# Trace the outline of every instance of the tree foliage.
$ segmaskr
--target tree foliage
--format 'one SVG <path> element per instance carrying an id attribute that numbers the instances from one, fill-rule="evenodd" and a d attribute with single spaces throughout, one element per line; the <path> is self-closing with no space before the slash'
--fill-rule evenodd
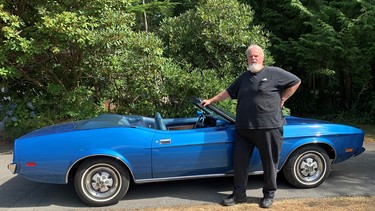
<path id="1" fill-rule="evenodd" d="M 158 20 L 171 14 L 171 5 L 177 5 L 166 1 L 104 0 L 84 1 L 80 0 L 48 1 L 15 1 L 2 0 L 0 3 L 1 23 L 0 69 L 2 94 L 1 103 L 2 119 L 6 115 L 8 125 L 18 126 L 22 125 L 30 129 L 55 122 L 87 118 L 102 112 L 113 112 L 127 114 L 138 114 L 152 116 L 155 109 L 168 116 L 181 116 L 193 112 L 187 106 L 187 99 L 191 96 L 209 96 L 224 88 L 244 67 L 245 56 L 244 51 L 249 43 L 256 42 L 267 47 L 267 39 L 260 27 L 251 26 L 252 13 L 250 8 L 235 1 L 203 1 L 196 5 L 189 5 L 189 10 L 163 22 L 162 30 L 157 35 L 153 33 L 158 26 Z M 167 27 L 168 22 L 178 27 L 184 27 L 182 32 L 197 32 L 187 37 L 166 41 L 165 38 L 177 36 L 175 28 Z M 146 14 L 148 23 L 152 23 L 151 30 L 143 30 L 146 19 L 142 19 L 142 14 Z M 180 44 L 176 42 L 185 42 L 186 48 L 181 51 L 176 50 Z M 184 60 L 184 54 L 189 49 L 192 54 Z M 234 13 L 226 15 L 220 11 L 225 9 Z M 193 20 L 197 24 L 179 25 Z M 40 124 L 35 125 L 36 118 Z M 234 74 L 223 74 L 227 71 Z"/>
<path id="2" fill-rule="evenodd" d="M 305 100 L 298 100 L 302 102 L 291 110 L 307 111 L 311 113 L 319 113 L 328 114 L 347 110 L 352 112 L 356 110 L 360 112 L 366 112 L 370 116 L 374 117 L 374 103 L 367 102 L 374 102 L 373 92 L 369 90 L 374 87 L 374 70 L 373 66 L 374 56 L 374 6 L 371 0 L 360 1 L 352 0 L 337 1 L 333 0 L 316 0 L 312 1 L 298 0 L 285 0 L 276 5 L 273 0 L 263 1 L 244 1 L 252 4 L 256 12 L 256 22 L 262 21 L 267 29 L 271 31 L 272 52 L 277 64 L 297 73 L 303 80 L 302 88 L 304 92 L 300 98 L 310 99 L 307 105 Z"/>
<path id="3" fill-rule="evenodd" d="M 66 119 L 80 119 L 89 117 L 106 110 L 102 105 L 116 104 L 120 111 L 126 111 L 130 113 L 150 114 L 154 111 L 159 99 L 159 83 L 161 76 L 160 70 L 166 60 L 162 56 L 162 42 L 152 33 L 137 32 L 132 29 L 136 23 L 136 15 L 130 11 L 133 5 L 140 3 L 132 0 L 114 1 L 110 0 L 86 1 L 58 1 L 17 1 L 15 5 L 12 1 L 3 1 L 0 8 L 2 15 L 1 54 L 0 58 L 2 81 L 1 87 L 7 87 L 3 94 L 7 97 L 2 99 L 8 105 L 15 105 L 26 114 L 28 110 L 24 105 L 30 101 L 35 107 L 35 112 L 39 115 L 59 121 Z M 23 115 L 26 120 L 28 115 Z M 18 118 L 19 123 L 23 118 Z"/>
<path id="4" fill-rule="evenodd" d="M 249 44 L 253 43 L 257 43 L 265 48 L 269 45 L 267 36 L 261 27 L 253 24 L 253 13 L 250 7 L 235 0 L 226 1 L 222 0 L 218 1 L 211 0 L 207 1 L 202 1 L 193 9 L 191 9 L 177 17 L 172 17 L 164 20 L 160 28 L 160 35 L 166 44 L 165 51 L 168 57 L 172 57 L 183 66 L 191 68 L 208 69 L 216 69 L 221 76 L 226 74 L 237 75 L 242 72 L 246 63 L 246 58 L 244 53 Z M 272 62 L 272 58 L 268 56 L 269 62 Z"/>
<path id="5" fill-rule="evenodd" d="M 209 0 L 207 1 L 199 1 L 194 8 L 189 9 L 183 13 L 177 16 L 164 19 L 161 25 L 159 35 L 165 43 L 165 55 L 173 60 L 191 76 L 196 77 L 201 87 L 196 95 L 203 97 L 211 97 L 227 87 L 235 78 L 246 69 L 247 62 L 245 52 L 248 45 L 255 43 L 267 48 L 270 44 L 267 36 L 267 32 L 263 31 L 261 27 L 253 23 L 253 11 L 250 7 L 235 0 Z M 223 102 L 224 106 L 233 111 L 235 107 L 234 103 Z M 267 50 L 266 53 L 267 62 L 272 63 L 273 59 Z M 184 87 L 189 87 L 192 83 L 185 83 Z"/>
<path id="6" fill-rule="evenodd" d="M 366 82 L 366 78 L 370 78 L 369 71 L 366 71 L 368 61 L 362 63 L 356 62 L 363 60 L 362 50 L 366 53 L 367 49 L 360 49 L 357 41 L 362 39 L 356 36 L 357 25 L 356 24 L 360 11 L 353 9 L 362 6 L 356 3 L 350 4 L 347 2 L 330 2 L 319 4 L 318 8 L 314 9 L 309 9 L 300 2 L 296 1 L 293 5 L 300 10 L 303 15 L 309 17 L 309 21 L 304 22 L 312 29 L 311 33 L 306 34 L 302 34 L 300 38 L 292 43 L 295 48 L 296 54 L 298 61 L 298 66 L 303 67 L 312 74 L 317 73 L 321 75 L 333 75 L 337 81 L 336 88 L 341 87 L 340 91 L 343 102 L 347 106 L 351 106 L 352 102 L 352 83 L 356 82 L 360 85 Z M 358 85 L 353 86 L 358 88 Z"/>
<path id="7" fill-rule="evenodd" d="M 209 97 L 226 88 L 235 77 L 245 70 L 246 60 L 245 51 L 248 45 L 255 43 L 266 49 L 266 64 L 275 64 L 298 75 L 303 81 L 301 88 L 287 105 L 296 114 L 326 114 L 342 112 L 346 114 L 369 114 L 366 121 L 375 121 L 375 111 L 375 7 L 371 0 L 316 0 L 312 1 L 302 0 L 252 0 L 185 0 L 181 1 L 161 0 L 70 0 L 54 1 L 0 0 L 0 120 L 10 126 L 22 128 L 21 132 L 48 124 L 91 117 L 103 112 L 111 112 L 152 116 L 155 109 L 165 116 L 184 116 L 193 112 L 188 106 L 189 96 Z M 224 102 L 224 106 L 233 108 L 236 104 Z"/>

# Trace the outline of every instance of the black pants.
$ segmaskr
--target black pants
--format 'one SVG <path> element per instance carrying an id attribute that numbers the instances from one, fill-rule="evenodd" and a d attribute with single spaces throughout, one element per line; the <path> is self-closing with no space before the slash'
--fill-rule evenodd
<path id="1" fill-rule="evenodd" d="M 234 182 L 234 189 L 233 194 L 240 197 L 246 197 L 246 189 L 248 180 L 249 168 L 249 162 L 255 146 L 259 151 L 264 173 L 264 182 L 263 193 L 264 197 L 273 198 L 277 189 L 277 184 L 276 180 L 277 176 L 277 169 L 279 161 L 279 155 L 282 147 L 283 129 L 281 126 L 281 128 L 271 129 L 257 129 L 253 130 L 245 129 L 236 129 L 233 153 Z"/>

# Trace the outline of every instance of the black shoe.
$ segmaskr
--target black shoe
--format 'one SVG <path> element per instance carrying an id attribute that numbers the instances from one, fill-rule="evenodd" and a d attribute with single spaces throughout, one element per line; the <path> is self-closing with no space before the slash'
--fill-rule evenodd
<path id="1" fill-rule="evenodd" d="M 260 205 L 261 208 L 271 208 L 273 203 L 273 199 L 271 198 L 262 198 L 259 205 Z"/>
<path id="2" fill-rule="evenodd" d="M 245 197 L 239 197 L 232 194 L 230 195 L 226 198 L 223 200 L 222 204 L 226 206 L 231 206 L 236 204 L 245 203 L 247 202 L 247 198 Z"/>

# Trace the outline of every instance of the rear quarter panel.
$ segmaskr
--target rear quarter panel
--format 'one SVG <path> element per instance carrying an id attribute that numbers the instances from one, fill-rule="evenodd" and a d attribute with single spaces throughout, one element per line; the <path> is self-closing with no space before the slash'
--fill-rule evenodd
<path id="1" fill-rule="evenodd" d="M 52 183 L 66 183 L 66 176 L 70 167 L 76 162 L 86 157 L 102 155 L 118 158 L 128 166 L 135 177 L 142 178 L 147 178 L 151 176 L 151 142 L 154 132 L 152 129 L 143 128 L 115 127 L 117 128 L 106 128 L 90 130 L 84 130 L 55 134 L 17 139 L 15 145 L 14 162 L 19 165 L 18 173 L 28 179 L 36 181 Z M 33 167 L 26 167 L 26 162 L 33 162 L 37 165 Z"/>

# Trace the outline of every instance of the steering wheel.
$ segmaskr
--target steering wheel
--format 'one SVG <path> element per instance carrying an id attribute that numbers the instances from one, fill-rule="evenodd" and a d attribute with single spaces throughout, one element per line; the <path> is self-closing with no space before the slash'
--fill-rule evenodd
<path id="1" fill-rule="evenodd" d="M 196 122 L 193 128 L 203 128 L 205 126 L 204 123 L 205 117 L 203 113 L 201 115 L 200 114 L 197 122 Z"/>

